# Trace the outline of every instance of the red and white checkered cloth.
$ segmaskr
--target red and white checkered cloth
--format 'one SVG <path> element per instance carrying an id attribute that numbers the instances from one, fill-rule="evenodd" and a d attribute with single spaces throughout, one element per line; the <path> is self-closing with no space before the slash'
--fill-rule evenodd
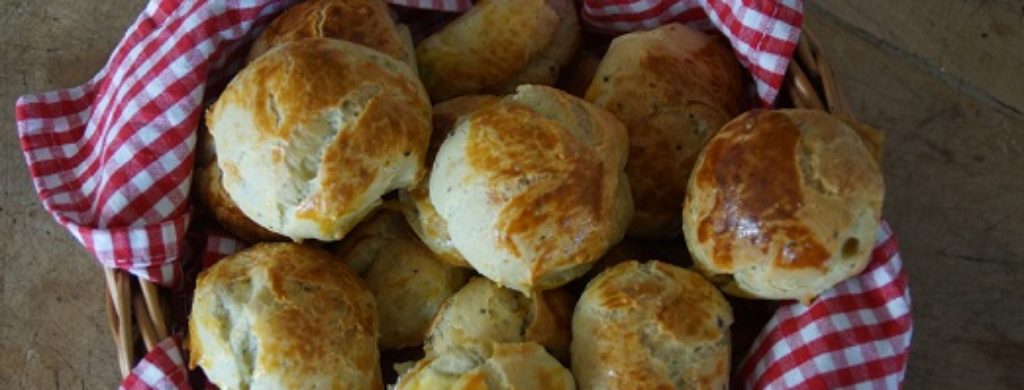
<path id="1" fill-rule="evenodd" d="M 770 106 L 777 95 L 793 52 L 798 42 L 803 19 L 802 0 L 584 0 L 582 14 L 583 20 L 593 26 L 604 29 L 623 32 L 648 29 L 671 22 L 679 22 L 706 30 L 717 30 L 728 38 L 739 60 L 750 72 L 755 82 L 756 92 L 763 105 Z"/>
<path id="2" fill-rule="evenodd" d="M 20 97 L 16 105 L 16 116 L 20 140 L 35 186 L 46 209 L 106 267 L 116 267 L 161 284 L 172 285 L 182 280 L 181 264 L 191 212 L 188 200 L 197 127 L 205 104 L 210 102 L 241 65 L 247 44 L 275 15 L 295 1 L 239 0 L 187 2 L 168 0 L 152 0 L 127 32 L 104 68 L 91 80 L 80 87 Z M 900 258 L 890 230 L 883 223 L 869 270 L 825 293 L 810 306 L 790 302 L 780 307 L 737 370 L 733 384 L 745 388 L 898 388 L 905 371 L 911 332 L 910 298 Z M 585 0 L 581 9 L 583 20 L 594 28 L 618 31 L 645 29 L 673 20 L 720 31 L 731 41 L 737 56 L 752 74 L 759 96 L 766 105 L 775 99 L 799 36 L 802 19 L 801 0 Z M 179 340 L 171 337 L 144 358 L 122 384 L 125 389 L 188 389 Z M 200 260 L 207 264 L 244 246 L 238 241 L 218 235 L 206 235 L 206 243 L 197 247 Z M 471 0 L 390 0 L 394 4 L 446 11 L 463 11 L 471 5 Z"/>
<path id="3" fill-rule="evenodd" d="M 90 82 L 75 88 L 23 96 L 16 102 L 16 115 L 20 141 L 37 191 L 46 209 L 82 243 L 104 266 L 123 269 L 148 280 L 167 285 L 179 279 L 182 240 L 189 224 L 191 209 L 188 203 L 197 126 L 203 114 L 202 104 L 208 80 L 230 78 L 226 72 L 218 73 L 239 50 L 251 31 L 268 23 L 287 4 L 280 1 L 233 1 L 199 2 L 152 1 L 129 29 L 102 70 Z"/>
<path id="4" fill-rule="evenodd" d="M 132 370 L 124 379 L 120 387 L 121 390 L 164 389 L 188 389 L 188 373 L 185 367 L 182 351 L 179 347 L 180 337 L 169 337 L 154 347 Z"/>
<path id="5" fill-rule="evenodd" d="M 909 352 L 912 329 L 909 288 L 895 237 L 886 222 L 879 227 L 870 265 L 859 276 L 847 280 L 822 294 L 809 306 L 794 302 L 779 307 L 755 341 L 746 358 L 738 367 L 735 379 L 743 388 L 772 389 L 832 389 L 843 388 L 892 389 L 899 388 L 904 376 Z"/>

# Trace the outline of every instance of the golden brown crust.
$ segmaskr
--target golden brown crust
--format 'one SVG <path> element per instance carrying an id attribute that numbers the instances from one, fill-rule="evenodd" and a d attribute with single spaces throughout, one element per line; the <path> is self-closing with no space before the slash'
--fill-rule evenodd
<path id="1" fill-rule="evenodd" d="M 722 283 L 728 293 L 775 299 L 806 299 L 859 272 L 867 264 L 882 205 L 883 185 L 880 169 L 856 131 L 841 121 L 821 111 L 809 110 L 755 111 L 736 118 L 715 135 L 701 154 L 691 178 L 683 214 L 686 239 L 698 268 Z"/>
<path id="2" fill-rule="evenodd" d="M 413 185 L 423 174 L 422 163 L 430 132 L 430 106 L 422 86 L 408 67 L 397 61 L 365 47 L 341 41 L 325 39 L 308 39 L 281 45 L 250 64 L 232 81 L 208 114 L 207 120 L 214 138 L 225 188 L 244 213 L 262 226 L 296 240 L 311 238 L 326 240 L 338 240 L 380 202 L 380 197 L 391 190 Z"/>
<path id="3" fill-rule="evenodd" d="M 221 179 L 221 172 L 215 161 L 211 161 L 209 165 L 197 169 L 195 173 L 194 184 L 198 189 L 198 197 L 200 202 L 209 209 L 220 226 L 235 236 L 251 243 L 270 241 L 284 241 L 288 238 L 272 232 L 254 222 L 243 213 L 225 191 Z"/>
<path id="4" fill-rule="evenodd" d="M 540 54 L 550 43 L 558 26 L 559 18 L 555 11 L 549 7 L 545 0 L 482 0 L 467 12 L 438 32 L 425 39 L 417 46 L 416 55 L 422 80 L 434 101 L 443 101 L 458 96 L 483 92 L 500 85 L 518 73 Z"/>
<path id="5" fill-rule="evenodd" d="M 614 39 L 599 67 L 586 95 L 587 100 L 615 115 L 625 124 L 630 136 L 630 158 L 625 171 L 631 180 L 636 213 L 629 231 L 629 235 L 647 238 L 677 237 L 681 228 L 680 212 L 690 172 L 698 154 L 711 134 L 745 108 L 745 72 L 724 38 L 710 36 L 678 24 L 669 24 L 652 30 L 627 34 Z"/>
<path id="6" fill-rule="evenodd" d="M 576 299 L 569 291 L 563 288 L 538 292 L 531 297 L 530 304 L 524 336 L 524 340 L 535 342 L 546 347 L 551 354 L 560 360 L 568 362 L 571 342 L 571 320 Z"/>
<path id="7" fill-rule="evenodd" d="M 513 103 L 490 106 L 470 116 L 471 127 L 482 131 L 470 131 L 467 150 L 468 162 L 474 169 L 489 172 L 489 182 L 494 186 L 520 179 L 523 171 L 548 173 L 558 179 L 535 186 L 509 202 L 498 216 L 499 244 L 515 256 L 522 256 L 516 238 L 545 225 L 557 223 L 590 229 L 593 225 L 586 223 L 607 218 L 601 192 L 592 190 L 603 188 L 604 174 L 599 156 L 587 152 L 585 144 L 563 130 L 557 123 L 538 116 L 528 107 Z M 545 267 L 554 267 L 562 265 L 559 260 L 569 262 L 576 260 L 571 258 L 557 259 L 555 254 L 566 249 L 562 240 L 539 240 L 536 250 L 539 258 L 532 270 L 541 274 Z M 598 248 L 604 237 L 585 231 L 586 240 L 573 243 L 577 249 Z M 541 156 L 548 153 L 566 157 L 559 159 L 551 159 Z"/>
<path id="8" fill-rule="evenodd" d="M 394 349 L 416 346 L 423 343 L 427 329 L 442 303 L 465 284 L 469 276 L 468 270 L 457 268 L 442 262 L 415 237 L 402 216 L 391 207 L 384 206 L 357 226 L 350 235 L 343 240 L 335 251 L 346 263 L 355 268 L 365 282 L 377 301 L 380 321 L 380 337 L 379 344 L 382 349 Z"/>
<path id="9" fill-rule="evenodd" d="M 475 277 L 448 300 L 438 312 L 428 331 L 424 348 L 429 355 L 456 351 L 469 351 L 479 356 L 490 356 L 493 343 L 520 342 L 537 342 L 559 357 L 567 357 L 571 338 L 570 321 L 573 299 L 568 292 L 560 289 L 538 292 L 529 297 L 515 291 L 501 287 L 486 278 Z"/>
<path id="10" fill-rule="evenodd" d="M 505 94 L 514 92 L 517 86 L 529 84 L 553 85 L 558 78 L 562 67 L 568 63 L 579 46 L 581 38 L 581 33 L 577 18 L 577 11 L 573 0 L 547 0 L 548 7 L 556 13 L 558 19 L 557 26 L 550 41 L 544 49 L 540 52 L 522 69 L 498 86 L 488 89 L 495 93 Z"/>
<path id="11" fill-rule="evenodd" d="M 212 381 L 222 388 L 272 387 L 295 388 L 350 388 L 381 389 L 377 347 L 377 318 L 373 297 L 356 275 L 346 266 L 327 252 L 300 244 L 276 243 L 257 245 L 227 258 L 202 273 L 199 277 L 190 320 L 190 367 L 201 366 Z"/>
<path id="12" fill-rule="evenodd" d="M 470 114 L 440 149 L 430 180 L 430 200 L 448 225 L 453 244 L 477 271 L 501 284 L 524 292 L 560 286 L 579 276 L 611 246 L 621 238 L 632 212 L 627 180 L 622 170 L 626 154 L 625 131 L 615 118 L 572 96 L 547 87 L 522 86 L 517 94 L 498 103 L 485 106 Z"/>
<path id="13" fill-rule="evenodd" d="M 248 57 L 250 62 L 278 45 L 306 38 L 330 38 L 342 40 L 366 46 L 404 62 L 411 67 L 415 67 L 415 61 L 412 53 L 408 51 L 401 35 L 401 31 L 391 19 L 386 3 L 381 0 L 307 0 L 288 8 L 269 25 L 253 44 Z"/>
<path id="14" fill-rule="evenodd" d="M 398 191 L 403 213 L 414 231 L 427 246 L 443 260 L 453 265 L 467 268 L 471 267 L 453 245 L 444 219 L 440 217 L 429 199 L 429 175 L 407 191 Z M 425 164 L 429 169 L 432 165 L 438 149 L 454 128 L 460 118 L 485 105 L 499 102 L 499 98 L 487 95 L 475 95 L 459 97 L 433 106 L 433 128 L 425 158 Z"/>
<path id="15" fill-rule="evenodd" d="M 572 369 L 581 389 L 726 389 L 728 385 L 729 363 L 729 327 L 733 320 L 731 308 L 714 286 L 697 273 L 656 261 L 643 262 L 629 261 L 609 268 L 589 283 L 576 306 L 573 322 Z"/>
<path id="16" fill-rule="evenodd" d="M 418 362 L 399 378 L 396 389 L 405 390 L 557 390 L 570 390 L 576 388 L 571 373 L 536 343 L 496 343 L 490 353 L 485 356 L 473 356 L 459 351 L 455 351 L 439 355 L 429 355 Z"/>
<path id="17" fill-rule="evenodd" d="M 431 135 L 430 143 L 425 160 L 431 165 L 441 145 L 454 129 L 461 118 L 484 106 L 499 102 L 501 98 L 491 95 L 471 95 L 456 98 L 434 105 L 432 109 L 433 116 L 432 119 L 433 131 Z"/>

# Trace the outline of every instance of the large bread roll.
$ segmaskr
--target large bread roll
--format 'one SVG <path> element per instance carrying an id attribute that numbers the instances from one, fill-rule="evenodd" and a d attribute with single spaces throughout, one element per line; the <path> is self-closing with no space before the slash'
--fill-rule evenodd
<path id="1" fill-rule="evenodd" d="M 642 262 L 630 261 L 609 268 L 589 283 L 577 304 L 573 318 L 572 370 L 581 390 L 598 389 L 728 389 L 730 350 L 729 328 L 733 320 L 731 308 L 719 291 L 698 273 L 657 261 Z"/>
<path id="2" fill-rule="evenodd" d="M 200 366 L 213 383 L 224 389 L 265 388 L 321 388 L 378 389 L 382 388 L 377 349 L 377 314 L 373 297 L 356 275 L 343 263 L 327 252 L 298 244 L 278 243 L 257 245 L 227 258 L 205 271 L 198 278 L 189 325 L 190 367 Z"/>
<path id="3" fill-rule="evenodd" d="M 632 202 L 627 178 L 623 171 L 628 146 L 625 129 L 614 117 L 582 100 L 552 88 L 537 86 L 521 86 L 516 94 L 480 108 L 460 122 L 438 151 L 429 180 L 429 199 L 447 225 L 452 244 L 477 271 L 502 285 L 524 292 L 560 286 L 581 275 L 612 245 L 620 240 L 632 215 Z"/>
<path id="4" fill-rule="evenodd" d="M 580 34 L 573 0 L 482 0 L 460 17 L 423 41 L 416 47 L 416 56 L 423 81 L 434 100 L 440 102 L 457 96 L 481 93 L 510 93 L 520 84 L 552 84 L 557 78 L 559 68 L 569 60 L 578 44 Z"/>
<path id="5" fill-rule="evenodd" d="M 429 197 L 429 179 L 424 179 L 411 189 L 398 191 L 403 213 L 415 232 L 426 245 L 444 261 L 457 266 L 471 267 L 452 244 L 447 225 L 430 202 Z M 433 128 L 424 164 L 429 168 L 433 163 L 437 151 L 461 118 L 484 105 L 501 101 L 497 97 L 485 95 L 459 97 L 433 106 Z"/>
<path id="6" fill-rule="evenodd" d="M 428 354 L 438 354 L 453 351 L 469 351 L 478 356 L 490 356 L 492 343 L 522 342 L 527 341 L 536 342 L 546 347 L 555 355 L 561 357 L 567 357 L 571 338 L 569 327 L 572 313 L 573 299 L 566 291 L 559 289 L 540 292 L 529 297 L 512 290 L 500 287 L 486 278 L 477 277 L 473 279 L 449 299 L 438 312 L 428 332 L 425 349 Z"/>
<path id="7" fill-rule="evenodd" d="M 730 294 L 771 299 L 810 299 L 839 282 L 862 271 L 868 262 L 880 216 L 884 192 L 882 174 L 870 151 L 850 126 L 822 111 L 793 109 L 774 111 L 757 110 L 746 113 L 725 125 L 711 140 L 699 158 L 690 181 L 683 212 L 685 237 L 696 266 Z"/>
<path id="8" fill-rule="evenodd" d="M 612 113 L 625 124 L 629 133 L 630 149 L 626 172 L 630 178 L 636 210 L 628 232 L 632 237 L 655 238 L 678 236 L 681 228 L 680 212 L 686 189 L 686 184 L 697 155 L 710 135 L 744 109 L 747 91 L 744 86 L 745 72 L 725 39 L 708 35 L 687 27 L 673 23 L 652 30 L 625 34 L 613 40 L 586 94 L 586 100 Z"/>
<path id="9" fill-rule="evenodd" d="M 469 271 L 442 262 L 414 236 L 401 214 L 388 208 L 382 208 L 355 228 L 351 234 L 342 241 L 337 251 L 349 265 L 358 268 L 358 272 L 376 299 L 380 322 L 380 337 L 379 344 L 382 349 L 395 349 L 420 345 L 433 318 L 446 299 L 460 289 L 468 281 Z"/>
<path id="10" fill-rule="evenodd" d="M 423 175 L 423 159 L 430 133 L 430 105 L 421 84 L 405 64 L 360 45 L 329 39 L 308 39 L 281 45 L 252 62 L 234 78 L 207 115 L 207 122 L 214 139 L 218 164 L 223 173 L 223 186 L 247 217 L 270 230 L 296 240 L 309 239 L 338 240 L 381 202 L 380 197 L 393 189 L 409 187 Z"/>
<path id="11" fill-rule="evenodd" d="M 463 351 L 454 351 L 438 355 L 430 355 L 421 360 L 400 376 L 396 385 L 396 390 L 575 390 L 575 384 L 571 373 L 537 344 L 532 343 L 495 343 L 488 354 L 482 358 Z"/>
<path id="12" fill-rule="evenodd" d="M 403 25 L 396 26 L 391 17 L 386 3 L 382 0 L 306 0 L 288 8 L 272 22 L 253 43 L 249 53 L 250 62 L 278 45 L 306 38 L 330 38 L 347 41 L 369 47 L 399 60 L 415 69 L 414 51 L 408 29 Z"/>

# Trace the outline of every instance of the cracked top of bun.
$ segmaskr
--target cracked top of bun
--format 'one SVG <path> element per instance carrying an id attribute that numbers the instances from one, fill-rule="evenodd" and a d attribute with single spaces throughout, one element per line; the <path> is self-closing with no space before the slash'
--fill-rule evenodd
<path id="1" fill-rule="evenodd" d="M 278 46 L 248 65 L 231 82 L 207 114 L 207 124 L 213 137 L 224 188 L 246 216 L 269 230 L 295 240 L 312 239 L 327 241 L 340 239 L 357 223 L 377 206 L 385 192 L 414 185 L 424 173 L 423 161 L 430 134 L 430 104 L 424 89 L 410 68 L 401 62 L 363 46 L 331 39 L 305 39 Z"/>

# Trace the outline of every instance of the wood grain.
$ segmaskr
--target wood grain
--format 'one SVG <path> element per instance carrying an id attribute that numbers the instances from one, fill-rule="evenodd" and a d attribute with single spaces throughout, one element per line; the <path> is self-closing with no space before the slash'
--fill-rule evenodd
<path id="1" fill-rule="evenodd" d="M 821 42 L 832 63 L 849 99 L 855 117 L 884 131 L 887 135 L 885 163 L 887 192 L 885 214 L 896 232 L 910 277 L 915 330 L 906 388 L 972 388 L 983 389 L 1018 388 L 1024 381 L 1024 320 L 1021 306 L 1024 296 L 1024 212 L 1024 121 L 1003 109 L 975 99 L 921 69 L 907 59 L 896 56 L 850 30 L 832 16 L 811 8 L 807 22 Z"/>
<path id="2" fill-rule="evenodd" d="M 1018 114 L 1024 114 L 1024 78 L 1019 74 L 1024 67 L 1024 2 L 1017 0 L 860 0 L 854 1 L 825 0 L 805 2 L 808 11 L 831 14 L 848 31 L 872 41 L 881 49 L 921 68 L 933 76 L 956 86 L 963 92 L 973 94 L 976 99 L 989 100 Z"/>

